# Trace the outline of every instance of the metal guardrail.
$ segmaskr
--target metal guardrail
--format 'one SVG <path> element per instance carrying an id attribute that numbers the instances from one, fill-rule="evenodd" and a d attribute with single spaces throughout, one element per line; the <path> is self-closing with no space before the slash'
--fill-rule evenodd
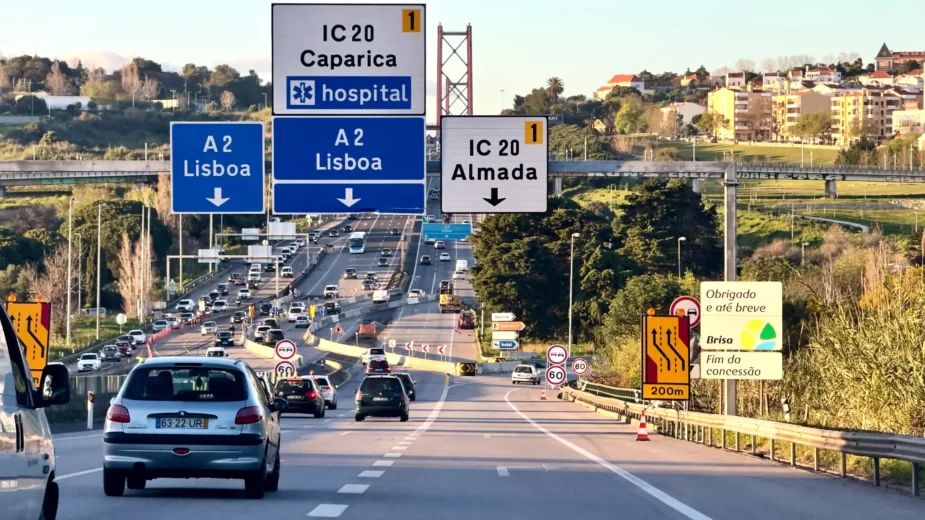
<path id="1" fill-rule="evenodd" d="M 562 390 L 562 399 L 584 404 L 597 410 L 603 410 L 629 418 L 638 419 L 644 410 L 647 421 L 656 425 L 661 433 L 681 439 L 702 443 L 727 449 L 727 433 L 734 433 L 734 451 L 741 452 L 740 435 L 749 435 L 752 454 L 757 454 L 757 438 L 766 438 L 769 442 L 769 459 L 775 461 L 775 442 L 789 443 L 789 465 L 797 466 L 796 445 L 813 448 L 813 470 L 819 471 L 819 451 L 840 453 L 840 476 L 847 477 L 847 454 L 871 458 L 873 463 L 873 480 L 875 486 L 880 486 L 880 458 L 912 462 L 912 494 L 918 496 L 920 492 L 919 474 L 925 461 L 925 438 L 913 436 L 887 433 L 842 431 L 810 427 L 765 420 L 670 409 L 653 408 L 632 398 L 607 397 L 565 386 Z M 630 390 L 590 384 L 596 391 L 617 394 Z M 720 432 L 721 444 L 714 444 L 715 432 Z"/>

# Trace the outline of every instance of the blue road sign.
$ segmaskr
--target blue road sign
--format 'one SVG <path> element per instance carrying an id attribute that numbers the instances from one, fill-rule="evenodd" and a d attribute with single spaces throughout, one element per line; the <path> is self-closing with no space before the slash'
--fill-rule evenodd
<path id="1" fill-rule="evenodd" d="M 264 125 L 260 122 L 172 122 L 170 127 L 172 212 L 179 214 L 259 214 L 265 212 L 264 197 L 265 190 Z"/>
<path id="2" fill-rule="evenodd" d="M 498 340 L 498 349 L 503 350 L 512 350 L 517 348 L 520 344 L 515 340 Z"/>
<path id="3" fill-rule="evenodd" d="M 425 119 L 420 117 L 275 117 L 273 123 L 273 212 L 279 214 L 336 214 L 352 212 L 376 212 L 390 214 L 424 214 L 426 205 Z"/>
<path id="4" fill-rule="evenodd" d="M 424 223 L 422 232 L 425 238 L 431 238 L 445 240 L 461 240 L 467 238 L 471 233 L 472 224 L 454 224 L 432 223 Z"/>
<path id="5" fill-rule="evenodd" d="M 354 110 L 358 112 L 378 110 L 411 110 L 412 77 L 350 76 L 331 77 L 311 76 L 286 76 L 288 96 L 286 102 L 286 108 L 292 110 Z"/>

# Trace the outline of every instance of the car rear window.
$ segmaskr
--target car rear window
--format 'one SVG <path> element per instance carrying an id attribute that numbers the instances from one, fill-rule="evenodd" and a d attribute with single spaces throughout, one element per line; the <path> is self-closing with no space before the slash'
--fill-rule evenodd
<path id="1" fill-rule="evenodd" d="M 327 378 L 315 378 L 315 382 L 321 387 L 325 387 L 326 388 L 331 386 L 330 383 Z"/>
<path id="2" fill-rule="evenodd" d="M 365 395 L 384 396 L 395 395 L 404 391 L 399 380 L 395 378 L 367 378 L 361 383 L 360 392 Z"/>
<path id="3" fill-rule="evenodd" d="M 523 366 L 519 366 L 521 367 L 516 367 L 515 372 L 518 373 L 531 373 L 532 375 L 532 369 L 529 367 Z"/>
<path id="4" fill-rule="evenodd" d="M 412 380 L 409 374 L 397 374 L 397 376 L 402 382 L 405 388 L 406 389 L 410 389 L 412 385 Z"/>
<path id="5" fill-rule="evenodd" d="M 147 401 L 216 402 L 226 402 L 243 401 L 247 399 L 245 376 L 242 372 L 230 369 L 198 367 L 163 367 L 134 370 L 126 383 L 123 399 Z"/>
<path id="6" fill-rule="evenodd" d="M 217 337 L 223 339 L 232 337 L 232 333 L 228 331 L 220 331 L 222 332 L 218 332 Z"/>
<path id="7" fill-rule="evenodd" d="M 386 360 L 378 359 L 374 359 L 369 362 L 369 366 L 372 368 L 378 368 L 376 369 L 386 368 L 389 366 L 387 361 Z"/>
<path id="8" fill-rule="evenodd" d="M 275 389 L 277 394 L 283 393 L 284 394 L 290 392 L 298 392 L 310 389 L 310 382 L 306 380 L 282 380 L 277 383 Z"/>
<path id="9" fill-rule="evenodd" d="M 372 355 L 385 355 L 384 349 L 380 348 L 373 348 L 369 350 L 369 354 Z"/>

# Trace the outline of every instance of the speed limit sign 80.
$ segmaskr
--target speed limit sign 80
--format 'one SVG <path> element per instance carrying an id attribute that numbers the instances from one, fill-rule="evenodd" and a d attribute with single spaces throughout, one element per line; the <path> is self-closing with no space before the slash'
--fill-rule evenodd
<path id="1" fill-rule="evenodd" d="M 557 386 L 566 383 L 566 372 L 564 367 L 555 365 L 547 368 L 545 374 L 546 380 L 549 384 L 553 386 Z"/>

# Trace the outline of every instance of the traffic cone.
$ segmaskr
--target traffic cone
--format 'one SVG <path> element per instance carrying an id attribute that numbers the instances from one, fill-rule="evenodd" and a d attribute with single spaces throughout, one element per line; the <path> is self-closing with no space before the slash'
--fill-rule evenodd
<path id="1" fill-rule="evenodd" d="M 648 436 L 646 427 L 645 410 L 643 410 L 641 414 L 639 428 L 636 441 L 650 441 Z"/>
<path id="2" fill-rule="evenodd" d="M 541 391 L 541 400 L 546 400 L 546 391 L 545 389 Z"/>

